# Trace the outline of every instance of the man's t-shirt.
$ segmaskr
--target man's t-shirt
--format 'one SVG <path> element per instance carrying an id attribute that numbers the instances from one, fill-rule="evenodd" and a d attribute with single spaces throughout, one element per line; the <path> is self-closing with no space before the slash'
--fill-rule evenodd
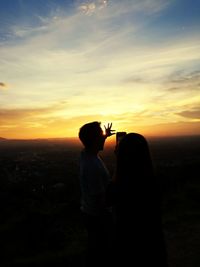
<path id="1" fill-rule="evenodd" d="M 103 212 L 107 210 L 105 199 L 106 197 L 106 190 L 109 183 L 110 179 L 109 173 L 103 162 L 99 156 L 90 154 L 83 150 L 80 157 L 80 178 L 81 200 L 81 210 L 86 213 L 92 215 L 99 215 Z"/>

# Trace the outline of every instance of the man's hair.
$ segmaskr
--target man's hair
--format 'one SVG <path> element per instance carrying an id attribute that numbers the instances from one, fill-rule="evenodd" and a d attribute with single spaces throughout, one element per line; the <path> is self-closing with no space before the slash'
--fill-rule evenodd
<path id="1" fill-rule="evenodd" d="M 101 123 L 96 121 L 93 122 L 89 123 L 88 123 L 82 126 L 79 131 L 79 138 L 85 147 L 91 147 L 102 130 L 101 129 Z"/>

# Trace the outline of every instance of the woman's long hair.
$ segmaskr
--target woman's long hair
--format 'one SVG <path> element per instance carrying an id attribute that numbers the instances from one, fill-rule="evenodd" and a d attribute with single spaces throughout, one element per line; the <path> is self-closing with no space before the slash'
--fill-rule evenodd
<path id="1" fill-rule="evenodd" d="M 119 254 L 123 255 L 123 259 L 128 257 L 130 260 L 137 258 L 137 266 L 149 266 L 150 262 L 156 267 L 167 267 L 167 258 L 162 227 L 162 221 L 160 205 L 160 194 L 157 181 L 156 181 L 153 169 L 151 156 L 148 144 L 146 140 L 142 135 L 135 133 L 129 133 L 119 143 L 117 151 L 116 188 L 116 223 L 117 241 Z M 135 244 L 135 254 L 130 246 L 125 246 L 126 243 L 130 245 L 130 241 Z"/>
<path id="2" fill-rule="evenodd" d="M 117 163 L 116 178 L 116 182 L 121 184 L 126 183 L 135 184 L 139 184 L 144 182 L 148 182 L 148 179 L 151 179 L 154 174 L 153 169 L 152 161 L 150 153 L 148 144 L 145 138 L 141 135 L 137 133 L 129 133 L 121 140 L 118 146 L 117 153 Z"/>

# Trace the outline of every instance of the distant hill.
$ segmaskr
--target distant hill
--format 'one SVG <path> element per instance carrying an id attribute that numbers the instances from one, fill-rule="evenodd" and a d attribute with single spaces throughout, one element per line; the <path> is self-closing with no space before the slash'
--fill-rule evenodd
<path id="1" fill-rule="evenodd" d="M 4 141 L 17 142 L 28 142 L 26 143 L 31 142 L 74 142 L 72 143 L 79 141 L 78 138 L 75 138 L 71 137 L 73 138 L 68 137 L 64 138 L 40 138 L 24 139 L 12 139 L 14 138 L 9 139 L 1 137 L 0 136 L 0 141 Z"/>
<path id="2" fill-rule="evenodd" d="M 50 147 L 55 146 L 71 147 L 75 147 L 79 148 L 81 144 L 81 143 L 78 138 L 46 138 L 28 139 L 8 139 L 1 137 L 0 138 L 0 144 L 1 150 L 3 146 L 4 148 L 17 147 L 25 147 L 23 146 L 30 147 L 28 146 L 33 147 L 46 146 Z"/>

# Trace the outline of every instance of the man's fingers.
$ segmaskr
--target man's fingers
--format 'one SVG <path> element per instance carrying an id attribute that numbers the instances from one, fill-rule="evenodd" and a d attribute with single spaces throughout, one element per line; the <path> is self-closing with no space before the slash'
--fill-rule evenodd
<path id="1" fill-rule="evenodd" d="M 104 125 L 105 129 L 111 129 L 112 127 L 112 123 L 109 124 L 108 122 L 107 127 Z"/>
<path id="2" fill-rule="evenodd" d="M 108 123 L 107 126 L 105 124 L 104 126 L 106 134 L 106 136 L 110 136 L 114 134 L 115 134 L 115 130 L 110 129 L 112 128 L 112 123 Z"/>

